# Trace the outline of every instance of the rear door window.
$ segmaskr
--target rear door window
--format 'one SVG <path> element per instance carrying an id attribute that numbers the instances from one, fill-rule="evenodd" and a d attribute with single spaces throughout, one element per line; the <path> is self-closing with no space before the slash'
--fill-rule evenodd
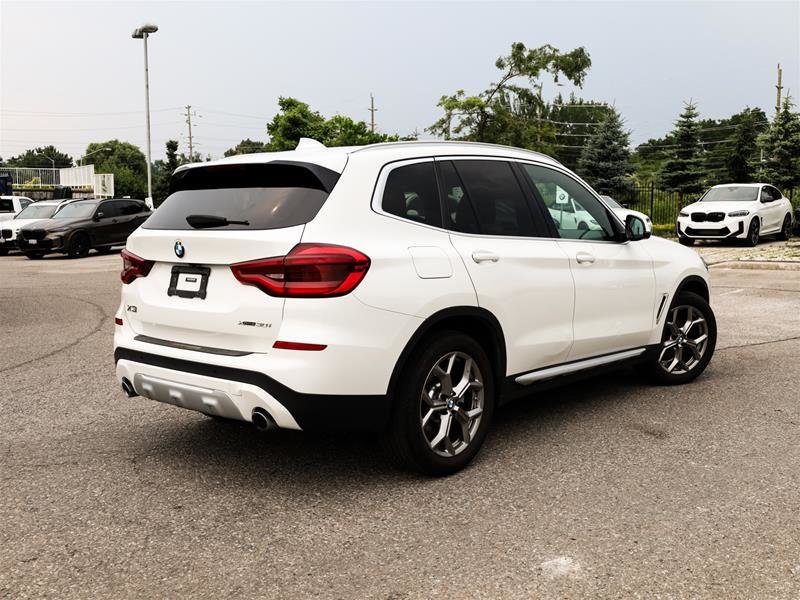
<path id="1" fill-rule="evenodd" d="M 442 225 L 441 209 L 439 201 L 434 163 L 429 161 L 397 167 L 390 172 L 387 178 L 382 199 L 381 207 L 384 212 L 409 220 L 437 227 Z"/>
<path id="2" fill-rule="evenodd" d="M 123 202 L 119 201 L 115 201 L 113 202 L 105 202 L 100 204 L 97 209 L 97 214 L 102 213 L 104 218 L 108 218 L 117 217 L 122 214 L 121 210 Z"/>
<path id="3" fill-rule="evenodd" d="M 509 236 L 533 236 L 538 234 L 524 193 L 510 164 L 504 161 L 490 160 L 455 160 L 452 164 L 462 185 L 453 185 L 445 179 L 445 188 L 448 198 L 460 195 L 456 208 L 452 212 L 452 228 L 458 231 L 468 231 L 475 229 L 473 223 L 477 223 L 477 232 L 486 235 Z"/>
<path id="4" fill-rule="evenodd" d="M 142 226 L 146 229 L 167 230 L 192 230 L 185 218 L 190 215 L 207 215 L 241 222 L 217 226 L 213 230 L 263 230 L 290 227 L 307 223 L 317 215 L 338 180 L 339 174 L 329 169 L 309 163 L 275 162 L 265 164 L 221 165 L 188 169 L 176 173 L 171 182 L 171 194 Z"/>

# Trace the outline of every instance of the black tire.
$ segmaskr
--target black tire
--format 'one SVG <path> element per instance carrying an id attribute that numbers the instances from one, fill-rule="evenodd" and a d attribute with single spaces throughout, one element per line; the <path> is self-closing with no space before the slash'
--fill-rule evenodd
<path id="1" fill-rule="evenodd" d="M 681 236 L 677 239 L 681 245 L 688 246 L 693 246 L 696 240 Z"/>
<path id="2" fill-rule="evenodd" d="M 26 252 L 25 255 L 28 259 L 34 260 L 38 260 L 43 258 L 44 254 L 45 253 L 39 252 Z"/>
<path id="3" fill-rule="evenodd" d="M 691 382 L 705 370 L 714 353 L 717 337 L 717 327 L 713 311 L 707 302 L 700 296 L 691 292 L 679 292 L 662 318 L 664 322 L 661 342 L 658 348 L 651 352 L 640 366 L 640 370 L 654 383 L 661 385 L 676 385 Z M 666 346 L 676 338 L 672 326 L 676 314 L 679 320 L 685 313 L 683 309 L 689 306 L 705 320 L 706 342 L 699 360 L 688 342 L 699 339 L 703 332 L 702 324 L 693 325 L 684 335 L 680 347 L 676 344 L 671 349 Z M 682 361 L 672 373 L 664 363 L 672 363 L 680 351 L 681 359 L 689 368 L 684 371 Z M 677 324 L 678 328 L 686 323 L 692 315 L 690 313 L 684 322 Z"/>
<path id="4" fill-rule="evenodd" d="M 778 239 L 784 241 L 788 241 L 792 234 L 792 224 L 791 215 L 787 214 L 784 219 L 781 231 L 778 235 Z"/>
<path id="5" fill-rule="evenodd" d="M 83 232 L 76 232 L 69 240 L 67 248 L 67 255 L 71 258 L 81 258 L 87 255 L 91 248 L 91 242 L 89 236 Z"/>
<path id="6" fill-rule="evenodd" d="M 747 246 L 753 247 L 757 246 L 760 239 L 760 224 L 758 218 L 754 218 L 751 222 L 748 231 L 747 237 L 745 242 Z"/>
<path id="7" fill-rule="evenodd" d="M 6 256 L 8 253 L 8 249 L 2 248 L 0 248 L 0 256 Z"/>
<path id="8" fill-rule="evenodd" d="M 482 347 L 471 337 L 457 331 L 438 331 L 428 337 L 420 344 L 401 375 L 399 383 L 393 394 L 393 408 L 391 420 L 383 441 L 384 449 L 392 460 L 404 468 L 435 476 L 449 475 L 463 469 L 477 454 L 488 433 L 495 405 L 494 373 L 490 362 Z M 451 355 L 458 355 L 449 372 L 462 382 L 467 357 L 473 361 L 470 373 L 481 375 L 483 387 L 477 390 L 474 384 L 466 387 L 463 403 L 445 393 L 435 394 L 436 389 L 446 391 L 439 376 L 434 374 L 434 368 Z M 429 385 L 432 389 L 430 396 L 432 402 L 443 404 L 434 410 L 423 398 L 423 393 Z M 472 422 L 466 411 L 474 412 L 482 395 L 482 413 Z M 438 452 L 430 446 L 444 430 L 443 447 Z M 424 425 L 423 412 L 431 414 Z M 469 442 L 464 443 L 465 431 L 469 432 Z M 458 386 L 449 376 L 450 388 Z M 454 454 L 445 456 L 448 449 Z M 425 435 L 432 435 L 432 441 Z M 467 425 L 461 426 L 466 419 Z"/>

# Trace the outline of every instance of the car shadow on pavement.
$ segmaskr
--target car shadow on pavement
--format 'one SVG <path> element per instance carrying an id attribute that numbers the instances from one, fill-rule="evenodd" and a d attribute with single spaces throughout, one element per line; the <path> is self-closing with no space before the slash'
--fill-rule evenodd
<path id="1" fill-rule="evenodd" d="M 226 481 L 249 489 L 278 488 L 297 494 L 299 490 L 342 489 L 351 486 L 356 479 L 373 482 L 421 482 L 437 480 L 404 471 L 392 464 L 382 451 L 378 434 L 328 433 L 297 432 L 281 430 L 263 433 L 246 423 L 219 420 L 186 412 L 183 417 L 158 423 L 158 435 L 147 435 L 142 428 L 128 449 L 179 473 L 194 472 L 205 478 L 222 478 Z M 616 411 L 621 404 L 641 400 L 640 395 L 630 393 L 642 383 L 632 376 L 621 377 L 617 374 L 605 374 L 516 400 L 497 411 L 486 443 L 470 467 L 452 477 L 460 477 L 484 468 L 496 468 L 498 455 L 517 450 L 534 453 L 537 444 L 551 444 L 548 440 L 536 438 L 557 436 L 568 445 L 570 432 L 580 430 L 581 422 L 595 417 L 598 411 Z"/>

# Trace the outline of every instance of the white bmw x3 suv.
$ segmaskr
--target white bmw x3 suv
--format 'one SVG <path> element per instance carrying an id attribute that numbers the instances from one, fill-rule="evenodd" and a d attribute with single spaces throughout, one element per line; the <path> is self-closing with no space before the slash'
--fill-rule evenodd
<path id="1" fill-rule="evenodd" d="M 680 210 L 676 223 L 676 229 L 681 245 L 692 245 L 697 239 L 721 239 L 742 240 L 751 246 L 756 246 L 763 235 L 777 235 L 780 239 L 787 240 L 791 235 L 793 227 L 793 217 L 791 201 L 773 186 L 761 183 L 752 184 L 725 184 L 712 187 L 696 202 Z"/>
<path id="2" fill-rule="evenodd" d="M 115 372 L 125 392 L 216 416 L 253 422 L 258 428 L 379 430 L 391 455 L 407 466 L 431 474 L 448 474 L 465 466 L 480 449 L 497 406 L 543 386 L 595 368 L 634 363 L 659 384 L 690 382 L 706 368 L 716 345 L 716 322 L 709 303 L 708 272 L 698 254 L 665 239 L 651 238 L 640 219 L 631 215 L 624 224 L 590 187 L 556 161 L 539 153 L 485 144 L 450 142 L 412 142 L 329 149 L 305 139 L 295 151 L 246 155 L 182 167 L 173 174 L 170 196 L 128 240 L 123 254 L 122 301 L 115 322 Z M 557 223 L 548 211 L 557 189 L 579 203 L 599 225 L 595 229 Z"/>

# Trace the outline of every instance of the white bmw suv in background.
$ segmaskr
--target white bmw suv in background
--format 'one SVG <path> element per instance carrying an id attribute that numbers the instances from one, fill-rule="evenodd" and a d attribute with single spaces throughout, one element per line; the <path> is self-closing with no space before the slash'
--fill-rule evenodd
<path id="1" fill-rule="evenodd" d="M 676 224 L 676 232 L 681 244 L 692 245 L 697 239 L 719 239 L 742 240 L 751 246 L 756 246 L 763 235 L 775 235 L 784 240 L 790 238 L 793 227 L 792 203 L 775 187 L 767 184 L 754 183 L 752 184 L 725 184 L 712 187 L 696 202 L 680 210 Z"/>
<path id="2" fill-rule="evenodd" d="M 553 381 L 633 362 L 659 384 L 689 383 L 705 369 L 715 349 L 717 325 L 709 303 L 708 271 L 698 254 L 667 240 L 650 237 L 643 222 L 632 214 L 624 224 L 584 182 L 553 159 L 534 152 L 485 144 L 450 142 L 412 142 L 332 149 L 304 139 L 295 151 L 244 155 L 179 168 L 172 177 L 170 196 L 128 240 L 123 254 L 122 299 L 115 321 L 115 372 L 126 394 L 164 402 L 218 417 L 251 422 L 259 428 L 382 431 L 387 449 L 400 463 L 429 474 L 449 474 L 465 466 L 479 452 L 497 406 Z M 597 229 L 555 222 L 549 211 L 557 191 L 589 212 Z"/>

